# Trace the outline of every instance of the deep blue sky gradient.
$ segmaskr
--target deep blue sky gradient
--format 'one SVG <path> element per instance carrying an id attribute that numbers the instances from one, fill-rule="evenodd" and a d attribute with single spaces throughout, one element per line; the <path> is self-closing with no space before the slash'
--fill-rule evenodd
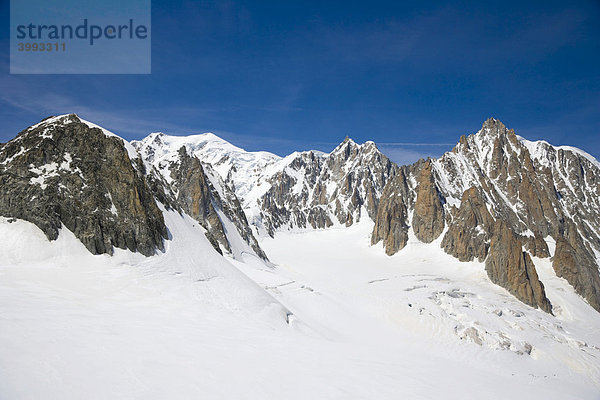
<path id="1" fill-rule="evenodd" d="M 409 162 L 422 155 L 438 155 L 451 148 L 461 135 L 476 132 L 487 117 L 496 117 L 528 139 L 545 139 L 552 143 L 575 145 L 600 158 L 600 1 L 407 2 L 237 1 L 152 1 L 152 75 L 9 75 L 8 28 L 0 32 L 3 49 L 0 61 L 0 141 L 8 141 L 22 129 L 49 115 L 74 112 L 129 139 L 138 139 L 156 130 L 176 135 L 211 131 L 249 150 L 267 150 L 282 155 L 312 148 L 329 151 L 347 135 L 359 142 L 373 140 L 396 161 Z M 2 0 L 0 10 L 4 27 L 8 27 L 9 3 Z"/>

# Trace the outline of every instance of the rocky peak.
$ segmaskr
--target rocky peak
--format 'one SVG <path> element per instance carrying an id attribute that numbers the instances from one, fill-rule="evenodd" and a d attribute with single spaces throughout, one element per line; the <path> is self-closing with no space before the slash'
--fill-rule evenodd
<path id="1" fill-rule="evenodd" d="M 189 154 L 198 157 L 203 163 L 211 165 L 231 190 L 235 192 L 245 208 L 250 204 L 254 205 L 259 194 L 264 192 L 265 188 L 264 181 L 268 175 L 272 174 L 271 166 L 282 161 L 280 157 L 268 152 L 247 152 L 210 133 L 182 136 L 160 135 L 160 143 L 154 143 L 154 136 L 151 135 L 139 141 L 132 142 L 133 146 L 138 150 L 144 159 L 151 159 L 154 166 L 161 171 L 169 166 L 171 158 L 175 156 L 180 148 L 184 146 Z M 169 175 L 168 171 L 164 176 Z"/>
<path id="2" fill-rule="evenodd" d="M 330 156 L 343 159 L 344 160 L 348 160 L 349 158 L 356 157 L 362 146 L 358 144 L 353 140 L 347 136 L 346 137 L 343 142 L 338 145 L 330 154 Z"/>
<path id="3" fill-rule="evenodd" d="M 483 124 L 481 129 L 478 134 L 491 138 L 497 138 L 503 135 L 507 135 L 508 130 L 504 124 L 500 121 L 494 118 L 488 118 Z"/>
<path id="4" fill-rule="evenodd" d="M 366 209 L 368 216 L 375 220 L 379 200 L 386 182 L 395 175 L 397 167 L 370 142 L 360 145 L 347 138 L 329 154 L 316 154 L 312 152 L 296 153 L 281 161 L 285 165 L 265 180 L 269 187 L 257 200 L 261 223 L 272 236 L 277 229 L 296 226 L 301 227 L 324 228 L 332 225 L 336 221 L 341 224 L 350 225 L 362 218 L 363 209 Z"/>
<path id="5" fill-rule="evenodd" d="M 162 214 L 156 203 L 146 180 L 144 166 L 128 143 L 106 130 L 81 119 L 74 114 L 60 116 L 48 118 L 24 131 L 0 148 L 0 215 L 24 219 L 37 225 L 50 240 L 55 240 L 62 226 L 72 231 L 93 254 L 112 253 L 114 247 L 136 251 L 148 256 L 163 248 L 163 240 L 168 237 Z"/>
<path id="6" fill-rule="evenodd" d="M 395 216 L 406 214 L 397 211 L 403 207 L 413 214 L 412 227 L 418 239 L 429 243 L 447 220 L 448 228 L 441 243 L 446 252 L 464 261 L 485 259 L 489 278 L 504 287 L 524 302 L 549 311 L 545 298 L 534 272 L 533 263 L 528 254 L 522 255 L 524 247 L 531 256 L 550 257 L 547 240 L 555 240 L 557 244 L 554 267 L 558 275 L 565 277 L 582 296 L 599 311 L 600 278 L 595 254 L 600 253 L 600 182 L 600 167 L 596 160 L 580 150 L 564 146 L 556 147 L 543 142 L 530 142 L 517 136 L 514 131 L 495 119 L 488 119 L 478 133 L 462 137 L 455 148 L 421 169 L 417 165 L 409 167 L 409 182 L 415 181 L 416 202 L 412 203 L 410 197 L 395 196 L 382 199 L 373 236 L 373 241 L 386 239 L 386 251 L 392 253 L 401 249 L 406 233 L 400 229 L 393 240 L 381 235 L 381 228 Z M 503 257 L 507 248 L 517 253 L 518 257 Z M 499 220 L 503 223 L 501 228 L 496 226 Z M 409 225 L 404 221 L 397 226 Z M 498 270 L 500 264 L 504 272 Z M 388 243 L 394 246 L 389 250 Z"/>

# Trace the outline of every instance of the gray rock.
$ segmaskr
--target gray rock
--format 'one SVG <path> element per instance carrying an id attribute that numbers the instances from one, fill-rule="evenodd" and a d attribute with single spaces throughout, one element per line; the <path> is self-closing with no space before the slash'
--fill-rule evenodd
<path id="1" fill-rule="evenodd" d="M 269 234 L 273 235 L 276 230 L 286 227 L 317 228 L 331 227 L 335 218 L 340 223 L 348 226 L 362 219 L 361 208 L 366 209 L 369 218 L 375 219 L 380 198 L 386 183 L 396 175 L 397 167 L 379 151 L 372 141 L 359 145 L 347 138 L 329 155 L 321 155 L 311 151 L 297 154 L 287 167 L 267 180 L 271 187 L 258 201 L 262 223 Z"/>
<path id="2" fill-rule="evenodd" d="M 41 229 L 50 240 L 55 240 L 62 225 L 71 231 L 93 254 L 112 253 L 114 247 L 136 251 L 146 255 L 155 254 L 156 250 L 163 250 L 163 239 L 168 237 L 162 214 L 156 203 L 139 163 L 132 164 L 121 138 L 106 136 L 99 128 L 90 128 L 73 113 L 57 121 L 51 121 L 23 131 L 15 138 L 0 148 L 0 215 L 23 219 L 33 223 Z"/>
<path id="3" fill-rule="evenodd" d="M 580 235 L 577 231 L 574 225 L 570 225 L 565 235 L 557 238 L 556 244 L 556 248 L 552 264 L 557 276 L 565 278 L 581 296 L 585 298 L 591 306 L 600 312 L 600 277 L 598 273 L 598 266 L 594 255 L 590 248 L 583 243 L 585 243 Z"/>
<path id="4" fill-rule="evenodd" d="M 233 223 L 242 239 L 248 243 L 257 255 L 267 261 L 267 256 L 258 244 L 249 226 L 241 206 L 235 194 L 221 181 L 219 176 L 213 171 L 209 165 L 203 165 L 197 157 L 189 155 L 183 146 L 179 151 L 178 162 L 171 165 L 172 188 L 176 193 L 176 204 L 180 206 L 182 210 L 195 219 L 207 230 L 207 236 L 217 251 L 222 254 L 222 247 L 228 254 L 232 252 L 230 241 L 224 223 L 219 215 L 219 211 Z M 211 174 L 215 184 L 208 178 L 207 173 Z"/>

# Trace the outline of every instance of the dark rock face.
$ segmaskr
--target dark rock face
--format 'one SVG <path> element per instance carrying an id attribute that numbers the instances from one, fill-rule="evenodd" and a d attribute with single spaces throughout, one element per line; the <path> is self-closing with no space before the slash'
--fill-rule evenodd
<path id="1" fill-rule="evenodd" d="M 566 279 L 582 297 L 586 299 L 591 306 L 600 311 L 600 276 L 598 273 L 598 267 L 593 252 L 587 247 L 577 231 L 572 224 L 565 236 L 557 238 L 555 253 L 553 259 L 553 267 L 557 275 Z"/>
<path id="2" fill-rule="evenodd" d="M 522 250 L 522 245 L 512 230 L 502 221 L 497 221 L 494 226 L 490 247 L 490 252 L 485 263 L 487 274 L 493 282 L 505 288 L 512 294 L 523 302 L 534 307 L 538 307 L 550 314 L 552 307 L 545 294 L 544 286 L 539 280 L 535 267 L 529 255 Z"/>
<path id="3" fill-rule="evenodd" d="M 188 137 L 190 138 L 173 137 L 159 133 L 153 133 L 143 140 L 132 142 L 132 146 L 136 149 L 147 164 L 152 165 L 152 187 L 157 199 L 167 206 L 187 214 L 196 219 L 205 230 L 205 234 L 216 250 L 222 254 L 227 253 L 238 259 L 245 253 L 254 254 L 263 259 L 268 259 L 259 245 L 246 218 L 243 207 L 232 189 L 215 170 L 211 164 L 206 163 L 201 159 L 210 158 L 218 168 L 222 163 L 230 162 L 229 156 L 234 156 L 239 149 L 211 134 Z M 209 143 L 225 146 L 234 152 L 229 154 L 217 151 L 217 156 L 211 152 L 199 152 Z M 229 170 L 230 176 L 236 170 Z"/>
<path id="4" fill-rule="evenodd" d="M 142 163 L 133 166 L 123 142 L 120 138 L 107 136 L 101 129 L 91 127 L 81 122 L 76 115 L 69 115 L 58 119 L 54 118 L 21 132 L 16 138 L 0 147 L 0 215 L 24 219 L 37 225 L 51 241 L 56 239 L 62 224 L 74 234 L 93 254 L 112 253 L 114 247 L 136 251 L 146 255 L 152 255 L 158 250 L 163 250 L 163 239 L 167 238 L 167 230 L 163 218 L 145 178 Z"/>
<path id="5" fill-rule="evenodd" d="M 266 182 L 271 185 L 267 192 L 258 199 L 258 206 L 260 210 L 261 220 L 268 234 L 273 236 L 276 230 L 285 226 L 305 228 L 310 227 L 315 229 L 329 227 L 333 225 L 328 211 L 325 207 L 328 201 L 324 186 L 320 183 L 320 174 L 323 167 L 323 161 L 321 157 L 313 152 L 298 153 L 287 167 L 270 177 Z"/>
<path id="6" fill-rule="evenodd" d="M 435 184 L 432 168 L 432 164 L 429 160 L 421 170 L 416 190 L 417 193 L 412 222 L 412 226 L 416 237 L 423 242 L 429 243 L 436 239 L 442 232 L 444 228 L 444 212 L 442 198 Z"/>
<path id="7" fill-rule="evenodd" d="M 231 250 L 221 223 L 212 201 L 212 195 L 207 178 L 198 159 L 188 155 L 184 147 L 179 151 L 180 159 L 180 164 L 171 168 L 171 175 L 174 181 L 173 188 L 177 192 L 176 201 L 181 206 L 182 210 L 195 219 L 207 230 L 206 236 L 218 252 L 222 254 L 219 244 L 223 246 L 229 253 Z"/>
<path id="8" fill-rule="evenodd" d="M 526 249 L 532 256 L 542 258 L 546 258 L 550 257 L 550 253 L 546 242 L 539 232 L 536 232 L 535 236 L 528 236 L 522 237 L 522 240 Z"/>
<path id="9" fill-rule="evenodd" d="M 447 253 L 452 255 L 462 261 L 471 261 L 476 258 L 481 262 L 487 257 L 489 247 L 489 243 L 494 220 L 488 211 L 486 206 L 477 188 L 473 187 L 464 192 L 459 209 L 453 212 L 453 218 L 443 239 L 441 245 Z"/>
<path id="10" fill-rule="evenodd" d="M 231 254 L 232 250 L 224 223 L 219 215 L 219 211 L 232 222 L 243 240 L 249 244 L 259 257 L 266 260 L 267 256 L 259 246 L 250 228 L 237 198 L 222 181 L 219 186 L 221 195 L 207 174 L 206 169 L 211 167 L 202 164 L 198 158 L 189 155 L 183 146 L 179 151 L 178 163 L 174 163 L 170 168 L 173 188 L 176 192 L 176 201 L 183 211 L 198 221 L 207 231 L 206 235 L 218 252 L 222 254 L 221 245 L 226 252 Z M 213 171 L 212 175 L 213 179 L 220 179 Z"/>
<path id="11" fill-rule="evenodd" d="M 398 199 L 410 199 L 409 194 L 409 188 L 404 169 L 400 169 L 396 177 L 391 181 L 386 186 L 380 200 L 374 227 L 370 243 L 375 244 L 382 241 L 387 255 L 392 255 L 405 247 L 408 240 L 408 229 L 409 231 L 407 205 L 402 201 L 398 201 Z"/>
<path id="12" fill-rule="evenodd" d="M 460 182 L 466 181 L 479 188 L 485 197 L 493 218 L 504 221 L 512 231 L 518 234 L 521 242 L 532 255 L 539 257 L 549 257 L 550 253 L 544 238 L 550 236 L 557 242 L 555 270 L 562 276 L 594 307 L 600 311 L 596 295 L 600 290 L 600 279 L 595 258 L 590 246 L 600 249 L 600 215 L 597 211 L 600 207 L 600 186 L 597 178 L 600 168 L 579 151 L 553 147 L 543 141 L 535 143 L 523 141 L 499 121 L 491 119 L 485 122 L 480 133 L 463 138 L 452 153 L 445 154 L 438 162 L 443 173 L 460 183 L 450 187 L 444 195 L 457 198 L 464 189 Z M 474 234 L 469 234 L 466 239 L 474 245 L 480 241 Z M 571 257 L 567 241 L 573 249 L 578 249 L 576 258 Z"/>

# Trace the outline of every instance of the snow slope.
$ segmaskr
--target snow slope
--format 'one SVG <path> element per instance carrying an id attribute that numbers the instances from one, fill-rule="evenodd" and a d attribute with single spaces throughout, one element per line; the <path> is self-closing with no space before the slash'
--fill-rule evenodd
<path id="1" fill-rule="evenodd" d="M 50 243 L 36 227 L 24 221 L 0 219 L 0 241 L 4 251 L 0 260 L 0 398 L 91 399 L 121 398 L 134 399 L 190 398 L 331 399 L 462 399 L 466 398 L 595 399 L 600 389 L 597 361 L 598 317 L 557 278 L 545 269 L 551 300 L 564 307 L 557 319 L 523 305 L 486 279 L 481 264 L 460 262 L 412 239 L 403 256 L 386 257 L 378 246 L 369 247 L 364 235 L 372 228 L 367 220 L 348 228 L 282 233 L 261 242 L 278 266 L 270 267 L 253 257 L 242 262 L 220 257 L 212 248 L 193 219 L 166 211 L 165 216 L 172 237 L 164 254 L 148 258 L 118 249 L 113 257 L 90 255 L 70 232 L 63 228 L 58 240 Z M 477 345 L 468 335 L 461 341 L 459 325 L 478 328 L 483 344 Z M 503 331 L 514 344 L 505 350 L 494 344 L 497 336 L 481 333 Z M 533 345 L 532 355 L 518 354 L 525 340 Z M 579 313 L 589 316 L 585 325 L 578 321 Z M 495 303 L 499 304 L 504 316 L 497 316 Z"/>
<path id="2" fill-rule="evenodd" d="M 462 368 L 468 364 L 488 373 L 492 371 L 512 381 L 511 386 L 520 389 L 515 398 L 544 398 L 539 389 L 543 387 L 548 398 L 597 398 L 600 387 L 600 317 L 573 289 L 564 279 L 557 278 L 548 259 L 533 258 L 550 299 L 555 306 L 556 317 L 524 305 L 503 289 L 491 283 L 487 277 L 482 262 L 463 263 L 444 253 L 437 241 L 426 245 L 411 235 L 406 249 L 391 257 L 385 256 L 379 245 L 370 247 L 367 239 L 373 224 L 366 220 L 349 228 L 334 228 L 321 231 L 293 232 L 279 232 L 274 239 L 264 238 L 261 244 L 286 277 L 272 282 L 272 275 L 246 269 L 247 273 L 265 286 L 283 303 L 292 309 L 297 317 L 306 321 L 305 308 L 310 301 L 328 304 L 331 309 L 316 317 L 316 324 L 331 325 L 331 314 L 341 315 L 347 313 L 367 315 L 371 320 L 369 324 L 394 331 L 399 340 L 426 353 L 425 347 L 434 346 L 438 355 L 459 363 Z M 340 323 L 345 325 L 344 336 L 362 328 L 356 316 L 345 316 Z M 439 375 L 449 373 L 445 366 L 428 374 L 434 387 Z M 509 396 L 506 387 L 485 396 Z"/>

